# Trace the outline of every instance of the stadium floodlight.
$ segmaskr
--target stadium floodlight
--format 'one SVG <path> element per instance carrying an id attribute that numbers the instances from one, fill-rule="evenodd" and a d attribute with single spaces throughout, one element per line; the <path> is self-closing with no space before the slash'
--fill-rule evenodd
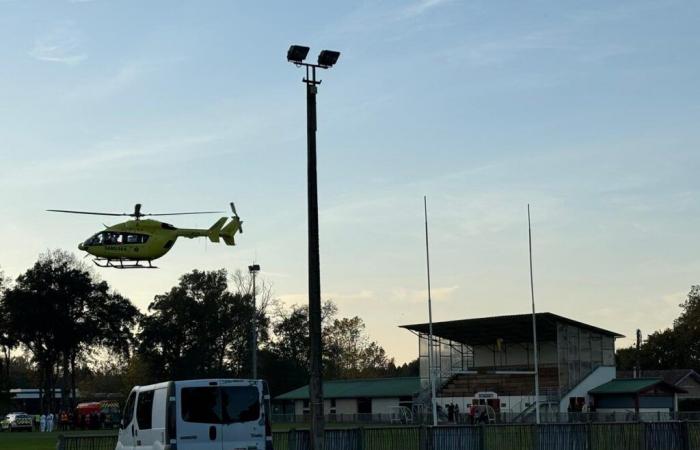
<path id="1" fill-rule="evenodd" d="M 318 55 L 318 64 L 303 62 L 310 48 L 294 45 L 289 48 L 287 59 L 298 67 L 303 67 L 307 75 L 301 80 L 306 84 L 307 102 L 307 189 L 308 211 L 308 276 L 309 310 L 310 374 L 309 393 L 311 418 L 310 449 L 315 450 L 323 450 L 324 424 L 322 374 L 322 344 L 320 268 L 319 247 L 316 139 L 316 98 L 318 86 L 321 82 L 316 76 L 316 69 L 330 69 L 337 61 L 341 52 L 324 50 Z"/>
<path id="2" fill-rule="evenodd" d="M 318 57 L 318 65 L 324 67 L 332 67 L 338 60 L 341 52 L 329 50 L 322 50 Z"/>
<path id="3" fill-rule="evenodd" d="M 302 63 L 307 56 L 309 51 L 309 47 L 297 45 L 291 45 L 287 53 L 287 60 L 294 63 Z"/>

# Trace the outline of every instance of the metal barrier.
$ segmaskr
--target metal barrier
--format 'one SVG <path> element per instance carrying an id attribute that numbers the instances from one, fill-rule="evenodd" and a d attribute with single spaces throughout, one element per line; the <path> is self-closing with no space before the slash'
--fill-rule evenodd
<path id="1" fill-rule="evenodd" d="M 630 412 L 553 412 L 541 411 L 541 423 L 593 423 L 608 422 L 612 423 L 627 422 L 658 422 L 681 421 L 700 421 L 700 412 L 644 412 L 640 413 Z M 396 417 L 389 414 L 326 414 L 326 424 L 365 424 L 369 426 L 373 424 L 397 424 Z M 496 423 L 535 423 L 534 409 L 530 414 L 524 416 L 519 413 L 501 412 L 496 415 Z M 309 414 L 302 415 L 288 414 L 272 414 L 272 422 L 278 424 L 301 425 L 310 423 L 311 418 Z M 429 413 L 424 416 L 415 414 L 413 424 L 418 425 L 423 424 L 430 425 L 433 419 Z M 455 419 L 457 425 L 469 425 L 470 416 L 462 411 Z"/>
<path id="2" fill-rule="evenodd" d="M 700 450 L 700 422 L 661 422 L 647 423 L 637 422 L 633 423 L 574 423 L 533 425 L 529 424 L 505 424 L 473 426 L 454 426 L 422 427 L 408 426 L 360 428 L 341 430 L 327 430 L 325 436 L 327 450 L 340 450 Z M 309 430 L 291 430 L 287 432 L 275 432 L 274 450 L 309 450 Z"/>
<path id="3" fill-rule="evenodd" d="M 327 450 L 700 450 L 700 422 L 676 422 L 597 423 L 531 424 L 503 424 L 468 426 L 415 426 L 365 427 L 341 429 L 328 429 L 325 433 L 325 446 Z M 114 450 L 116 442 L 116 435 L 60 435 L 57 450 Z M 273 444 L 275 450 L 310 450 L 310 437 L 308 429 L 303 430 L 292 429 L 288 431 L 274 431 Z"/>
<path id="4" fill-rule="evenodd" d="M 90 435 L 83 434 L 77 435 L 62 435 L 64 434 L 58 436 L 57 450 L 114 450 L 117 442 L 117 435 L 94 434 Z"/>

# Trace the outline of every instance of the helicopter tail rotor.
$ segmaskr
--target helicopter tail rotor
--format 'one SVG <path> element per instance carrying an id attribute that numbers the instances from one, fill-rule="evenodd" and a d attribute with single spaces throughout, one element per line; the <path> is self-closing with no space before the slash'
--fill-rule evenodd
<path id="1" fill-rule="evenodd" d="M 238 229 L 241 234 L 243 233 L 242 225 L 243 221 L 241 221 L 239 216 L 238 215 L 236 210 L 235 205 L 232 201 L 230 204 L 230 206 L 233 214 L 232 219 L 237 220 L 238 222 Z"/>
<path id="2" fill-rule="evenodd" d="M 230 204 L 233 215 L 231 218 L 232 220 L 220 231 L 220 236 L 224 241 L 228 245 L 235 245 L 234 235 L 238 232 L 242 233 L 242 222 L 236 211 L 234 203 L 230 203 Z"/>

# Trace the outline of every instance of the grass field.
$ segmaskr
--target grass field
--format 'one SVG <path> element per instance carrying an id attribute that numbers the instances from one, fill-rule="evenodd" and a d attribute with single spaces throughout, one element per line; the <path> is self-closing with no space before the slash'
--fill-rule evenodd
<path id="1" fill-rule="evenodd" d="M 59 434 L 111 434 L 116 435 L 116 430 L 108 431 L 85 431 L 63 432 L 55 431 L 50 433 L 32 432 L 0 432 L 0 449 L 5 450 L 56 450 L 56 445 Z"/>
<path id="2" fill-rule="evenodd" d="M 60 434 L 73 435 L 80 435 L 80 434 L 93 435 L 97 434 L 104 435 L 116 435 L 117 430 L 97 431 L 90 430 L 86 431 L 71 431 L 67 432 L 59 431 L 55 431 L 50 433 L 32 432 L 0 432 L 0 450 L 56 450 L 56 443 Z M 286 431 L 292 428 L 303 429 L 308 429 L 308 425 L 302 424 L 274 424 L 272 428 L 276 431 Z M 352 427 L 357 425 L 347 424 L 346 427 Z"/>
<path id="3" fill-rule="evenodd" d="M 29 432 L 0 432 L 0 450 L 56 450 L 56 445 L 59 434 L 74 435 L 78 435 L 82 434 L 89 435 L 93 435 L 97 434 L 104 435 L 116 435 L 117 430 L 99 431 L 70 431 L 69 432 L 55 431 L 51 433 Z M 301 430 L 308 429 L 308 424 L 273 424 L 273 431 L 287 431 L 294 428 Z M 353 428 L 359 426 L 356 424 L 334 424 L 329 428 Z"/>

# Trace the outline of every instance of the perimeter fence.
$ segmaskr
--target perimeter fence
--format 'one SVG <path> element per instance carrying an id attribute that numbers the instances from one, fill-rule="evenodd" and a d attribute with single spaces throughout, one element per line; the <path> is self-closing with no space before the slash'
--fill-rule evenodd
<path id="1" fill-rule="evenodd" d="M 325 450 L 700 450 L 700 421 L 670 422 L 600 423 L 528 424 L 461 425 L 448 426 L 399 426 L 328 429 L 325 433 Z M 113 450 L 116 445 L 116 435 L 61 435 L 56 450 Z M 310 435 L 308 429 L 291 429 L 287 431 L 273 431 L 273 450 L 310 450 Z"/>
<path id="2" fill-rule="evenodd" d="M 465 426 L 415 426 L 373 427 L 346 429 L 330 429 L 325 432 L 325 449 L 330 450 L 700 450 L 700 422 L 652 422 L 648 423 L 604 423 L 544 424 L 540 425 L 524 424 Z M 310 450 L 309 430 L 290 430 L 273 433 L 274 450 Z"/>

